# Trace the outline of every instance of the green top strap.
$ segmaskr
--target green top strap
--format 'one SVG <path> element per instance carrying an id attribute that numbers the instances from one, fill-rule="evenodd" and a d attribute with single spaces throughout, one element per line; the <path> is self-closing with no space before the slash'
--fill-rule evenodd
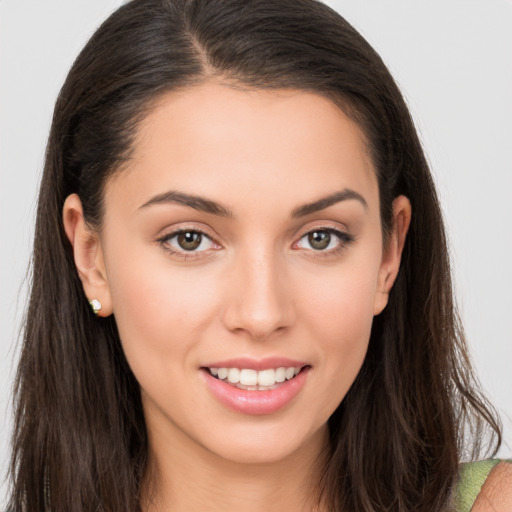
<path id="1" fill-rule="evenodd" d="M 470 512 L 484 483 L 491 471 L 501 460 L 499 459 L 488 459 L 481 461 L 463 464 L 460 471 L 459 478 L 459 482 L 456 493 L 456 512 Z"/>

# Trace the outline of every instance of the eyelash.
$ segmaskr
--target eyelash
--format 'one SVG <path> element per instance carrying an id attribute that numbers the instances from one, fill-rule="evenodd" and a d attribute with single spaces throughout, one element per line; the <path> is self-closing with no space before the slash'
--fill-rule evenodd
<path id="1" fill-rule="evenodd" d="M 313 233 L 318 232 L 324 232 L 334 236 L 340 240 L 336 248 L 328 250 L 323 250 L 307 249 L 315 254 L 315 257 L 328 257 L 338 255 L 344 251 L 349 245 L 355 241 L 355 237 L 343 231 L 330 227 L 323 227 L 319 226 L 306 232 L 299 238 L 298 242 Z M 200 229 L 194 228 L 180 228 L 159 238 L 156 240 L 164 250 L 173 256 L 185 261 L 199 258 L 198 254 L 206 251 L 178 251 L 173 249 L 168 245 L 169 241 L 183 233 L 196 233 L 209 240 L 215 244 L 210 236 Z"/>
<path id="2" fill-rule="evenodd" d="M 199 229 L 195 228 L 188 228 L 180 228 L 157 239 L 161 246 L 165 251 L 173 256 L 185 261 L 188 260 L 196 259 L 200 256 L 197 256 L 198 252 L 194 251 L 178 251 L 173 249 L 168 245 L 169 241 L 183 233 L 194 233 L 198 234 L 214 243 L 211 237 L 203 231 Z"/>
<path id="3" fill-rule="evenodd" d="M 326 257 L 335 256 L 341 254 L 349 245 L 355 241 L 355 237 L 345 232 L 335 228 L 318 226 L 304 233 L 299 239 L 299 241 L 316 232 L 322 232 L 327 233 L 330 235 L 334 235 L 339 241 L 336 247 L 328 250 L 321 250 L 309 249 L 309 251 L 313 252 L 316 257 Z"/>

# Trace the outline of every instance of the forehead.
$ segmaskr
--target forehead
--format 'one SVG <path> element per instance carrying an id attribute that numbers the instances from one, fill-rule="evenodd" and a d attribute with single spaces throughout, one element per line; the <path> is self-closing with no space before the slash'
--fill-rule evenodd
<path id="1" fill-rule="evenodd" d="M 237 89 L 216 83 L 207 83 L 202 85 L 167 93 L 158 99 L 140 124 L 135 138 L 132 156 L 127 168 L 113 177 L 117 187 L 132 182 L 137 202 L 168 189 L 176 189 L 201 195 L 222 197 L 232 190 L 253 201 L 259 195 L 286 195 L 292 201 L 308 200 L 336 189 L 350 188 L 378 197 L 376 180 L 364 135 L 358 125 L 346 116 L 340 108 L 327 98 L 315 93 L 286 89 L 279 90 Z"/>

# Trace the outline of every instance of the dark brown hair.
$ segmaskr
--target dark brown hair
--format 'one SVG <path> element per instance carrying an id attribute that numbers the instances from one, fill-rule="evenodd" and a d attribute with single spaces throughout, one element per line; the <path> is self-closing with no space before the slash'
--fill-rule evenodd
<path id="1" fill-rule="evenodd" d="M 74 63 L 56 103 L 38 205 L 32 269 L 32 286 L 15 389 L 16 411 L 11 468 L 13 485 L 9 507 L 15 512 L 49 509 L 55 512 L 138 511 L 140 484 L 146 469 L 148 444 L 139 388 L 122 352 L 114 317 L 96 318 L 91 312 L 78 277 L 61 218 L 65 198 L 73 192 L 81 196 L 86 220 L 91 226 L 101 226 L 104 183 L 128 158 L 138 124 L 160 95 L 214 78 L 233 85 L 260 88 L 292 88 L 317 92 L 331 99 L 361 126 L 367 138 L 379 184 L 383 232 L 390 232 L 392 200 L 402 193 L 410 199 L 414 214 L 404 250 L 401 268 L 385 311 L 374 319 L 368 353 L 355 383 L 330 419 L 331 453 L 321 476 L 320 492 L 333 511 L 443 511 L 451 509 L 451 496 L 463 450 L 472 447 L 478 452 L 485 425 L 495 432 L 496 448 L 500 442 L 500 428 L 492 409 L 477 391 L 452 299 L 449 263 L 440 209 L 430 173 L 412 121 L 399 90 L 379 56 L 347 22 L 330 8 L 313 0 L 134 0 L 121 7 L 98 29 Z"/>

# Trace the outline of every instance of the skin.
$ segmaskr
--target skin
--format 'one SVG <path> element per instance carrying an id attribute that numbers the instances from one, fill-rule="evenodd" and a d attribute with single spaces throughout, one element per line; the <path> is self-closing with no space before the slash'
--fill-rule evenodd
<path id="1" fill-rule="evenodd" d="M 394 226 L 387 246 L 383 244 L 377 181 L 361 130 L 332 102 L 316 94 L 292 90 L 265 91 L 235 89 L 211 82 L 182 91 L 168 93 L 162 97 L 139 127 L 132 161 L 106 184 L 104 223 L 99 233 L 85 225 L 79 198 L 72 194 L 65 203 L 63 217 L 86 296 L 102 301 L 101 316 L 115 315 L 125 355 L 140 385 L 150 443 L 150 468 L 144 487 L 145 510 L 313 510 L 310 498 L 327 446 L 327 421 L 352 385 L 366 354 L 373 317 L 383 310 L 400 265 L 400 258 L 411 215 L 410 201 L 401 196 L 393 204 Z M 310 370 L 300 393 L 276 413 L 255 416 L 234 411 L 218 401 L 206 386 L 201 368 L 211 362 L 238 357 L 261 358 L 283 356 L 308 363 Z M 172 202 L 143 205 L 170 190 L 197 195 L 219 203 L 232 212 L 231 219 Z M 364 200 L 349 198 L 298 219 L 291 215 L 299 206 L 349 188 Z M 187 252 L 187 260 L 168 250 L 184 252 L 171 232 L 178 228 L 203 231 L 207 236 L 197 252 Z M 353 240 L 348 242 L 332 234 L 328 249 L 313 248 L 307 233 L 327 229 L 340 230 Z"/>
<path id="2" fill-rule="evenodd" d="M 478 496 L 472 509 L 472 512 L 509 512 L 512 508 L 512 464 L 509 462 L 501 462 L 492 470 L 490 475 L 486 480 Z"/>

